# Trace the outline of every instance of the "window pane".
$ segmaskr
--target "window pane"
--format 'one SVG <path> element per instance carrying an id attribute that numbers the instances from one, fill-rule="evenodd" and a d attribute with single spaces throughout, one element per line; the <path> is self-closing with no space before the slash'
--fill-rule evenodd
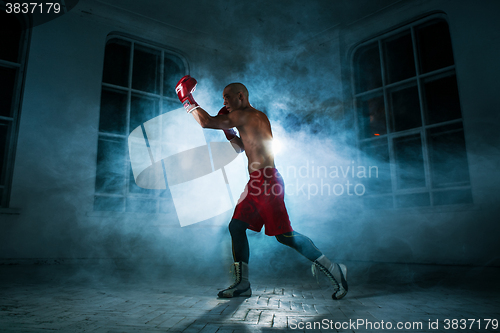
<path id="1" fill-rule="evenodd" d="M 415 134 L 413 135 L 395 138 L 393 142 L 394 143 L 395 161 L 397 180 L 398 188 L 401 189 L 424 187 L 425 185 L 425 175 L 423 161 L 422 144 L 420 134 Z"/>
<path id="2" fill-rule="evenodd" d="M 145 122 L 159 115 L 159 99 L 142 96 L 133 94 L 131 99 L 130 122 L 130 132 Z"/>
<path id="3" fill-rule="evenodd" d="M 356 74 L 356 91 L 357 93 L 366 91 L 383 86 L 382 85 L 380 58 L 378 43 L 375 43 L 359 49 L 354 58 L 354 63 Z"/>
<path id="4" fill-rule="evenodd" d="M 417 41 L 419 50 L 420 66 L 422 73 L 426 73 L 435 70 L 455 64 L 454 62 L 450 36 L 449 32 L 448 25 L 445 21 L 439 21 L 437 22 L 424 25 L 416 29 L 417 37 Z"/>
<path id="5" fill-rule="evenodd" d="M 130 197 L 126 199 L 126 211 L 129 212 L 153 213 L 156 213 L 157 209 L 157 200 L 155 199 L 150 199 L 130 198 Z"/>
<path id="6" fill-rule="evenodd" d="M 184 71 L 184 67 L 181 61 L 172 57 L 165 56 L 164 63 L 164 80 L 163 95 L 168 97 L 177 98 L 175 91 L 175 87 L 178 81 L 182 78 Z"/>
<path id="7" fill-rule="evenodd" d="M 137 185 L 135 181 L 135 179 L 133 175 L 132 169 L 130 166 L 129 179 L 129 193 L 134 193 L 145 194 L 154 195 L 158 192 L 155 190 L 142 188 Z"/>
<path id="8" fill-rule="evenodd" d="M 19 62 L 19 58 L 20 42 L 22 34 L 22 29 L 21 24 L 15 15 L 10 14 L 6 14 L 5 12 L 0 10 L 0 59 L 12 62 Z"/>
<path id="9" fill-rule="evenodd" d="M 378 96 L 366 100 L 358 99 L 358 121 L 360 137 L 361 139 L 366 138 L 370 138 L 385 134 L 387 133 L 386 124 L 386 120 L 384 104 L 384 100 L 382 96 Z"/>
<path id="10" fill-rule="evenodd" d="M 395 37 L 385 41 L 384 40 L 385 62 L 388 84 L 399 81 L 412 77 L 416 75 L 412 40 L 410 30 L 403 35 Z"/>
<path id="11" fill-rule="evenodd" d="M 387 139 L 380 139 L 378 140 L 373 140 L 363 143 L 360 148 L 363 154 L 362 159 L 362 164 L 366 169 L 366 179 L 361 178 L 361 180 L 365 180 L 366 192 L 369 196 L 369 194 L 387 193 L 392 191 L 392 185 L 389 158 L 389 153 Z"/>
<path id="12" fill-rule="evenodd" d="M 434 128 L 428 130 L 428 146 L 430 162 L 432 182 L 433 187 L 440 187 L 469 184 L 470 181 L 469 176 L 468 162 L 462 123 Z"/>
<path id="13" fill-rule="evenodd" d="M 393 120 L 393 126 L 395 132 L 419 127 L 422 125 L 418 90 L 416 86 L 410 87 L 390 92 L 389 96 L 391 103 L 391 112 Z"/>
<path id="14" fill-rule="evenodd" d="M 473 202 L 472 198 L 472 194 L 470 189 L 460 189 L 456 190 L 438 191 L 433 193 L 433 201 L 434 205 L 440 205 L 461 204 L 467 204 Z"/>
<path id="15" fill-rule="evenodd" d="M 175 208 L 174 204 L 172 200 L 160 200 L 159 205 L 159 212 L 162 213 L 170 213 L 175 212 Z"/>
<path id="16" fill-rule="evenodd" d="M 156 94 L 160 93 L 160 64 L 161 52 L 159 51 L 136 44 L 134 51 L 133 69 L 132 84 L 132 88 L 135 89 Z"/>
<path id="17" fill-rule="evenodd" d="M 106 44 L 104 64 L 103 75 L 103 82 L 121 86 L 128 87 L 130 60 L 130 42 L 125 41 L 118 39 L 112 39 Z"/>
<path id="18" fill-rule="evenodd" d="M 0 67 L 0 116 L 8 117 L 12 117 L 12 110 L 11 110 L 14 92 L 14 86 L 15 88 L 17 70 L 10 68 Z"/>
<path id="19" fill-rule="evenodd" d="M 415 207 L 430 206 L 430 197 L 429 193 L 411 193 L 413 194 L 399 195 L 396 198 L 396 206 L 399 208 Z"/>
<path id="20" fill-rule="evenodd" d="M 178 98 L 176 101 L 172 101 L 165 99 L 163 101 L 162 113 L 166 113 L 171 111 L 182 107 L 182 105 L 178 100 Z"/>
<path id="21" fill-rule="evenodd" d="M 125 134 L 127 111 L 127 94 L 124 92 L 104 89 L 102 90 L 101 101 L 99 131 L 104 132 L 118 134 Z"/>
<path id="22" fill-rule="evenodd" d="M 363 199 L 363 204 L 365 208 L 370 209 L 378 210 L 385 209 L 392 209 L 393 207 L 393 200 L 392 195 L 390 196 L 375 196 L 373 197 L 369 196 L 365 196 Z"/>
<path id="23" fill-rule="evenodd" d="M 125 201 L 123 197 L 113 197 L 99 196 L 95 196 L 94 201 L 94 210 L 99 211 L 111 211 L 120 212 L 124 211 L 124 201 Z"/>
<path id="24" fill-rule="evenodd" d="M 0 124 L 0 185 L 5 185 L 5 178 L 6 166 L 5 164 L 7 159 L 6 159 L 8 140 L 9 127 L 9 123 L 1 121 Z"/>
<path id="25" fill-rule="evenodd" d="M 165 190 L 161 190 L 160 193 L 160 197 L 164 198 L 168 198 L 168 199 L 172 200 L 171 192 L 170 191 L 168 187 L 168 183 L 167 185 L 167 189 Z M 173 205 L 173 202 L 172 203 Z"/>
<path id="26" fill-rule="evenodd" d="M 424 84 L 424 89 L 426 104 L 426 120 L 428 124 L 433 124 L 437 123 L 461 118 L 461 113 L 456 76 L 451 76 L 432 81 L 429 81 Z"/>
<path id="27" fill-rule="evenodd" d="M 96 192 L 104 193 L 123 194 L 125 182 L 125 157 L 127 152 L 125 142 L 123 139 L 99 139 L 98 144 L 97 166 L 96 175 Z"/>

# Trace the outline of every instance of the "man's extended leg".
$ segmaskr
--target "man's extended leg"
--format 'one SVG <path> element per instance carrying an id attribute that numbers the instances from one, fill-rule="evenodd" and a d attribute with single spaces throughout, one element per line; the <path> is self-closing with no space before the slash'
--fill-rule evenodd
<path id="1" fill-rule="evenodd" d="M 308 259 L 313 262 L 322 255 L 321 251 L 315 246 L 311 239 L 295 231 L 282 234 L 276 236 L 276 238 L 279 242 L 292 248 L 296 250 Z"/>
<path id="2" fill-rule="evenodd" d="M 229 225 L 229 229 L 232 240 L 232 246 L 234 262 L 233 266 L 235 275 L 235 282 L 228 288 L 223 290 L 218 293 L 218 297 L 229 298 L 243 296 L 247 297 L 251 296 L 251 290 L 248 278 L 249 245 L 246 233 L 249 224 L 236 219 L 232 219 Z"/>
<path id="3" fill-rule="evenodd" d="M 340 299 L 344 297 L 349 289 L 346 281 L 347 271 L 345 265 L 335 263 L 331 263 L 329 259 L 317 249 L 313 242 L 308 237 L 294 231 L 278 235 L 275 237 L 279 242 L 293 248 L 308 259 L 313 262 L 313 273 L 315 272 L 314 268 L 320 269 L 330 280 L 334 286 L 335 290 L 332 296 L 333 299 Z"/>

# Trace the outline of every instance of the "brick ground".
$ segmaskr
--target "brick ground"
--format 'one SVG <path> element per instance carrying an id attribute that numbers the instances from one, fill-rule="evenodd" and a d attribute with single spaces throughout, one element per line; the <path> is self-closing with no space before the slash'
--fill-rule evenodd
<path id="1" fill-rule="evenodd" d="M 459 332 L 494 331 L 492 324 L 485 331 L 486 319 L 500 319 L 500 290 L 497 286 L 499 279 L 498 269 L 491 269 L 470 274 L 460 269 L 442 268 L 452 272 L 447 279 L 425 284 L 393 282 L 388 283 L 361 281 L 351 283 L 349 293 L 342 301 L 331 300 L 331 288 L 322 279 L 319 286 L 313 277 L 293 281 L 289 278 L 259 278 L 252 281 L 253 296 L 249 298 L 219 299 L 215 296 L 220 288 L 225 286 L 211 278 L 199 278 L 175 280 L 172 273 L 163 279 L 144 279 L 130 276 L 126 279 L 81 277 L 77 278 L 62 265 L 42 267 L 27 266 L 0 266 L 0 332 L 183 332 L 222 333 L 239 332 L 276 332 L 295 328 L 299 323 L 310 324 L 324 320 L 346 326 L 350 321 L 363 320 L 375 325 L 390 322 L 395 328 L 396 322 L 422 323 L 422 328 L 391 330 L 401 332 L 452 332 L 445 328 L 445 319 L 475 319 L 476 322 L 469 321 L 466 328 Z M 294 329 L 300 332 L 329 332 L 388 331 L 362 326 L 336 329 Z M 438 320 L 440 325 L 436 330 L 429 329 L 428 324 Z"/>

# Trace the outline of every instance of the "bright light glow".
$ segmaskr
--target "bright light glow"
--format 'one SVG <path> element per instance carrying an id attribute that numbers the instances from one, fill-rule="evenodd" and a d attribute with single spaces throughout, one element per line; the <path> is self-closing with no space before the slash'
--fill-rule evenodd
<path id="1" fill-rule="evenodd" d="M 281 142 L 279 140 L 275 139 L 273 139 L 273 150 L 274 154 L 280 153 L 278 152 L 281 150 L 282 146 Z"/>

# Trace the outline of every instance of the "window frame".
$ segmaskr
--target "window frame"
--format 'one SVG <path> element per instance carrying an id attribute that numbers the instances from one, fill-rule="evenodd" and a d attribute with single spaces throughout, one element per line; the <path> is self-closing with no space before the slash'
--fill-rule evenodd
<path id="1" fill-rule="evenodd" d="M 1 178 L 3 169 L 3 185 L 0 184 L 0 191 L 2 191 L 0 198 L 0 213 L 11 213 L 18 214 L 18 212 L 9 210 L 12 189 L 12 185 L 18 139 L 23 98 L 24 94 L 25 82 L 31 37 L 31 20 L 29 16 L 23 15 L 9 14 L 14 16 L 19 20 L 22 30 L 19 42 L 19 49 L 18 62 L 12 62 L 0 59 L 0 66 L 6 68 L 17 69 L 12 98 L 11 113 L 11 117 L 0 116 L 0 121 L 10 124 L 7 133 L 4 160 L 4 164 L 0 166 L 0 176 Z M 6 1 L 0 1 L 0 4 L 4 5 Z"/>
<path id="2" fill-rule="evenodd" d="M 403 24 L 391 29 L 387 29 L 380 33 L 364 40 L 356 45 L 351 49 L 349 58 L 351 71 L 350 76 L 351 81 L 350 86 L 354 117 L 353 123 L 356 135 L 357 160 L 360 164 L 363 160 L 361 146 L 365 143 L 373 142 L 385 138 L 388 146 L 391 187 L 391 192 L 369 194 L 370 198 L 392 197 L 392 209 L 413 209 L 418 208 L 431 209 L 448 207 L 452 205 L 460 207 L 473 205 L 472 187 L 470 173 L 470 166 L 466 141 L 464 147 L 469 178 L 467 185 L 459 185 L 444 187 L 433 187 L 429 147 L 428 132 L 433 128 L 442 127 L 454 124 L 461 124 L 461 128 L 464 138 L 466 137 L 462 104 L 460 97 L 460 89 L 459 80 L 456 69 L 456 58 L 453 46 L 453 40 L 448 19 L 444 13 L 433 13 Z M 422 74 L 416 28 L 436 20 L 444 20 L 448 26 L 454 61 L 452 65 L 423 73 Z M 455 119 L 431 124 L 425 119 L 427 110 L 424 98 L 425 83 L 437 79 L 455 77 L 458 91 L 458 101 L 462 117 Z M 398 189 L 397 162 L 395 156 L 394 140 L 401 137 L 405 137 L 420 134 L 425 182 L 425 187 Z M 388 76 L 384 42 L 399 35 L 403 35 L 410 31 L 415 68 L 415 75 L 399 81 L 388 83 Z M 395 132 L 390 97 L 390 92 L 405 88 L 415 86 L 418 92 L 418 96 L 421 126 Z M 376 43 L 379 52 L 381 77 L 382 83 L 380 87 L 358 92 L 358 74 L 356 65 L 358 50 Z M 383 97 L 384 105 L 386 133 L 376 137 L 360 137 L 362 129 L 360 121 L 358 100 L 374 98 L 379 96 Z M 435 204 L 434 193 L 450 190 L 469 190 L 471 194 L 471 203 L 459 203 L 444 205 Z M 429 205 L 422 206 L 398 207 L 398 198 L 408 194 L 417 194 L 420 193 L 429 193 Z"/>
<path id="3" fill-rule="evenodd" d="M 158 115 L 163 114 L 163 107 L 165 101 L 177 103 L 181 106 L 177 98 L 170 97 L 163 94 L 164 67 L 164 61 L 168 56 L 174 57 L 182 63 L 181 73 L 185 75 L 189 73 L 189 65 L 184 55 L 180 52 L 164 45 L 126 34 L 113 32 L 106 37 L 105 46 L 112 40 L 118 39 L 130 43 L 130 50 L 128 68 L 128 79 L 127 87 L 106 83 L 101 79 L 101 92 L 100 101 L 102 98 L 103 91 L 115 91 L 126 94 L 126 113 L 125 130 L 124 134 L 120 134 L 105 132 L 101 132 L 99 123 L 97 127 L 97 133 L 96 152 L 98 155 L 99 149 L 99 142 L 102 140 L 123 140 L 126 148 L 128 146 L 126 143 L 130 133 L 131 111 L 131 106 L 134 96 L 140 96 L 144 98 L 152 98 L 158 100 Z M 92 212 L 102 214 L 121 214 L 125 213 L 144 214 L 160 214 L 169 213 L 162 211 L 160 204 L 163 201 L 169 201 L 169 197 L 161 197 L 159 190 L 147 190 L 151 193 L 135 193 L 130 191 L 130 183 L 131 163 L 127 148 L 124 157 L 124 181 L 122 193 L 112 193 L 98 192 L 96 183 L 98 172 L 98 161 L 96 158 L 96 172 L 94 180 L 93 207 Z M 159 83 L 159 92 L 153 93 L 139 90 L 132 88 L 132 82 L 134 58 L 134 52 L 136 45 L 160 52 L 159 68 L 160 74 Z M 127 211 L 127 198 L 156 200 L 156 207 L 154 213 L 149 212 Z M 123 198 L 123 209 L 120 211 L 101 210 L 96 207 L 96 197 L 119 198 Z M 101 108 L 99 108 L 99 122 L 101 117 Z M 103 61 L 103 74 L 105 69 Z M 105 55 L 104 51 L 103 60 Z"/>

